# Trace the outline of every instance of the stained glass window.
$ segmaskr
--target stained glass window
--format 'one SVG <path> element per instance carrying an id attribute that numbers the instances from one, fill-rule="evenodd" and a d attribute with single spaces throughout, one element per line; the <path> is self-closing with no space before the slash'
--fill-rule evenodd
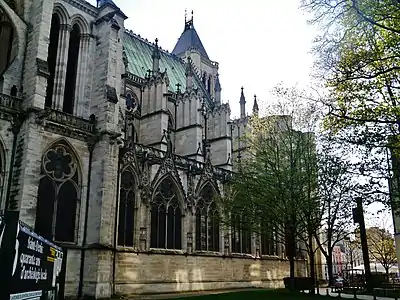
<path id="1" fill-rule="evenodd" d="M 200 194 L 200 197 L 197 203 L 196 210 L 196 250 L 210 251 L 214 251 L 219 252 L 219 237 L 220 239 L 219 230 L 219 216 L 214 198 L 214 191 L 212 187 L 208 183 L 203 189 Z"/>
<path id="2" fill-rule="evenodd" d="M 262 255 L 277 255 L 277 246 L 274 229 L 272 225 L 267 223 L 266 224 L 262 226 L 261 235 L 261 251 Z"/>
<path id="3" fill-rule="evenodd" d="M 120 190 L 119 209 L 118 236 L 118 245 L 132 247 L 134 244 L 135 215 L 135 179 L 133 171 L 129 169 L 124 170 L 121 176 Z"/>
<path id="4" fill-rule="evenodd" d="M 246 222 L 246 218 L 242 215 L 238 215 L 234 217 L 234 221 L 231 230 L 231 234 L 232 252 L 235 253 L 240 253 L 251 254 L 251 231 L 248 227 L 248 222 Z"/>
<path id="5" fill-rule="evenodd" d="M 153 248 L 176 249 L 182 249 L 182 244 L 181 240 L 182 234 L 182 214 L 178 199 L 178 193 L 176 184 L 169 176 L 161 182 L 156 191 L 151 207 L 151 240 L 150 247 Z"/>
<path id="6" fill-rule="evenodd" d="M 55 145 L 46 151 L 42 158 L 41 177 L 38 188 L 36 214 L 35 231 L 46 238 L 60 242 L 67 242 L 71 243 L 76 242 L 76 234 L 80 196 L 80 187 L 78 166 L 76 160 L 69 147 L 62 142 Z"/>

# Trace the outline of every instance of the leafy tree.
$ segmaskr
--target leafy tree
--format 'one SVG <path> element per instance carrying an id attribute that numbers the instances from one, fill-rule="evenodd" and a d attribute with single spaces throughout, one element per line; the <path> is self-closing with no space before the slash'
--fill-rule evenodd
<path id="1" fill-rule="evenodd" d="M 275 242 L 285 244 L 285 253 L 290 263 L 290 276 L 293 280 L 295 273 L 295 261 L 299 254 L 301 240 L 306 245 L 308 253 L 313 256 L 315 250 L 310 242 L 316 230 L 320 225 L 319 219 L 321 215 L 317 200 L 317 181 L 315 147 L 315 136 L 308 131 L 315 125 L 314 112 L 314 107 L 289 99 L 281 100 L 269 108 L 269 117 L 260 118 L 256 116 L 251 118 L 244 141 L 247 148 L 230 188 L 229 196 L 222 199 L 222 205 L 226 210 L 225 216 L 230 216 L 230 224 L 235 223 L 239 214 L 246 222 L 242 222 L 242 226 L 260 234 L 264 233 L 262 229 L 266 227 L 273 229 Z M 310 264 L 312 274 L 314 271 L 314 263 Z"/>
<path id="2" fill-rule="evenodd" d="M 346 154 L 341 148 L 341 144 L 329 132 L 321 135 L 318 156 L 318 176 L 319 190 L 318 188 L 320 209 L 323 214 L 321 218 L 321 223 L 322 227 L 321 232 L 316 233 L 315 238 L 321 252 L 326 257 L 328 275 L 330 284 L 333 284 L 333 250 L 336 244 L 348 236 L 352 226 L 352 208 L 354 204 L 353 198 L 357 185 L 350 170 L 348 161 L 346 159 Z"/>
<path id="3" fill-rule="evenodd" d="M 302 0 L 302 7 L 312 13 L 311 23 L 319 25 L 322 33 L 315 41 L 314 52 L 317 58 L 315 71 L 315 75 L 322 83 L 326 94 L 319 98 L 328 108 L 329 112 L 325 122 L 325 127 L 339 130 L 346 129 L 342 136 L 348 141 L 360 146 L 358 156 L 362 156 L 358 165 L 358 174 L 368 180 L 369 192 L 373 191 L 375 186 L 375 196 L 380 194 L 383 201 L 397 198 L 397 193 L 390 198 L 387 192 L 388 186 L 382 183 L 382 179 L 388 179 L 388 171 L 387 146 L 390 141 L 390 151 L 397 157 L 400 153 L 400 144 L 397 138 L 394 143 L 392 137 L 399 136 L 400 124 L 399 93 L 400 89 L 400 53 L 398 45 L 400 40 L 400 1 L 394 0 Z M 397 176 L 397 171 L 393 173 Z"/>
<path id="4" fill-rule="evenodd" d="M 367 229 L 367 233 L 368 249 L 370 255 L 374 260 L 382 265 L 385 270 L 387 278 L 389 278 L 389 272 L 390 268 L 397 264 L 397 259 L 394 239 L 392 234 L 383 228 L 375 227 L 371 227 Z"/>

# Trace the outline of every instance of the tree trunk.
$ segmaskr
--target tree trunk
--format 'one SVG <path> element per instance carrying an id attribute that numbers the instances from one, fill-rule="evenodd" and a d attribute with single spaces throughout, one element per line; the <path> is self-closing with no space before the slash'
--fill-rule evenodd
<path id="1" fill-rule="evenodd" d="M 333 286 L 334 285 L 333 270 L 333 265 L 332 256 L 331 254 L 325 259 L 327 259 L 328 279 L 329 277 L 329 286 Z"/>
<path id="2" fill-rule="evenodd" d="M 287 256 L 289 261 L 290 271 L 290 279 L 289 290 L 294 292 L 295 288 L 295 268 L 296 248 L 296 242 L 295 237 L 293 233 L 293 231 L 289 230 L 287 237 Z"/>
<path id="3" fill-rule="evenodd" d="M 313 238 L 312 234 L 309 234 L 308 240 L 309 246 L 309 252 L 308 250 L 309 257 L 310 271 L 310 275 L 311 279 L 312 287 L 310 291 L 310 294 L 315 294 L 316 281 L 315 262 L 315 253 L 314 253 L 312 245 L 313 245 Z"/>

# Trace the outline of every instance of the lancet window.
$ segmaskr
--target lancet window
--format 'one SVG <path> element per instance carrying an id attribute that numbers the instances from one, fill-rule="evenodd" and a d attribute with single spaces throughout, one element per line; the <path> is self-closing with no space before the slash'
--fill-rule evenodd
<path id="1" fill-rule="evenodd" d="M 197 203 L 196 210 L 196 230 L 195 234 L 196 238 L 196 250 L 209 251 L 220 251 L 219 246 L 219 241 L 220 237 L 219 228 L 220 228 L 219 224 L 219 216 L 216 204 L 214 200 L 214 191 L 210 184 L 207 184 L 200 193 L 200 197 Z"/>
<path id="2" fill-rule="evenodd" d="M 178 197 L 178 189 L 176 184 L 171 177 L 166 177 L 157 188 L 152 200 L 151 211 L 151 240 L 150 247 L 153 248 L 176 249 L 182 249 L 182 213 Z"/>
<path id="3" fill-rule="evenodd" d="M 72 114 L 76 100 L 75 98 L 74 100 L 77 83 L 77 74 L 79 53 L 80 45 L 80 41 L 81 31 L 78 25 L 76 23 L 72 28 L 70 35 L 69 45 L 68 52 L 68 58 L 66 75 L 65 88 L 63 107 L 64 112 Z"/>
<path id="4" fill-rule="evenodd" d="M 240 253 L 251 254 L 251 231 L 249 227 L 249 223 L 244 216 L 240 215 L 235 215 L 233 225 L 231 229 L 231 235 L 232 253 Z"/>
<path id="5" fill-rule="evenodd" d="M 118 234 L 118 246 L 126 246 L 130 247 L 134 245 L 135 216 L 135 177 L 133 171 L 129 169 L 127 169 L 122 172 L 121 177 L 119 201 L 119 211 Z"/>
<path id="6" fill-rule="evenodd" d="M 47 58 L 49 74 L 50 74 L 47 83 L 46 93 L 45 100 L 45 107 L 52 107 L 52 101 L 54 89 L 55 75 L 58 47 L 60 28 L 60 20 L 57 14 L 53 14 L 51 22 L 50 35 L 48 49 L 48 58 Z"/>
<path id="7" fill-rule="evenodd" d="M 11 60 L 12 50 L 14 35 L 14 29 L 9 19 L 3 10 L 0 7 L 0 54 L 1 52 L 0 59 L 0 76 L 7 68 Z"/>
<path id="8" fill-rule="evenodd" d="M 72 243 L 76 242 L 76 235 L 78 221 L 80 198 L 80 173 L 76 158 L 67 144 L 63 142 L 59 142 L 47 150 L 42 157 L 41 170 L 41 176 L 38 189 L 37 200 L 35 228 L 35 232 L 51 240 Z"/>

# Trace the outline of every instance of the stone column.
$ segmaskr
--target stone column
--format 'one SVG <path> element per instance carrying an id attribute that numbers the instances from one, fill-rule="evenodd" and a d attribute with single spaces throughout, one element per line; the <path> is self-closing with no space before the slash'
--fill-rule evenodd
<path id="1" fill-rule="evenodd" d="M 80 39 L 79 53 L 78 64 L 78 69 L 76 83 L 76 88 L 74 97 L 75 101 L 74 106 L 74 115 L 81 116 L 79 117 L 84 117 L 85 105 L 85 99 L 84 95 L 86 86 L 88 57 L 89 52 L 90 36 L 89 34 L 81 34 Z"/>
<path id="2" fill-rule="evenodd" d="M 67 68 L 68 55 L 69 45 L 69 41 L 71 26 L 67 24 L 60 25 L 60 32 L 58 44 L 57 55 L 57 61 L 56 66 L 55 75 L 52 104 L 52 109 L 62 110 L 63 106 L 63 100 L 65 88 L 65 84 Z"/>

